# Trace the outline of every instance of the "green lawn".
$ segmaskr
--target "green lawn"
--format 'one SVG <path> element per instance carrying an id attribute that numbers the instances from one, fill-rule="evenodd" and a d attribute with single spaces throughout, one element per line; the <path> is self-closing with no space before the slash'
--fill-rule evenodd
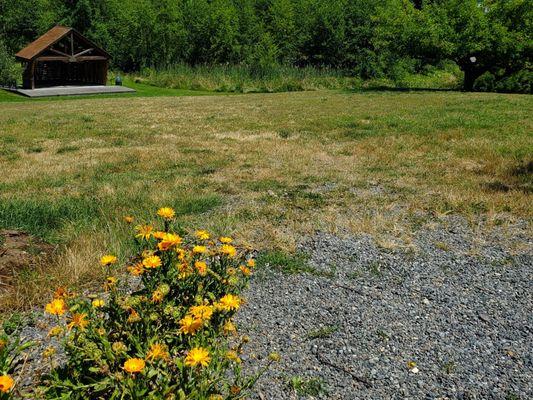
<path id="1" fill-rule="evenodd" d="M 0 182 L 0 226 L 26 230 L 60 246 L 53 262 L 33 268 L 18 278 L 16 299 L 3 298 L 3 307 L 38 301 L 45 286 L 90 284 L 101 277 L 95 266 L 102 253 L 110 251 L 127 260 L 131 227 L 121 217 L 132 214 L 141 222 L 150 218 L 157 206 L 174 206 L 185 229 L 206 228 L 214 232 L 231 234 L 256 247 L 290 253 L 300 238 L 317 230 L 373 234 L 383 246 L 409 246 L 415 229 L 449 213 L 459 213 L 474 222 L 484 219 L 487 227 L 511 223 L 518 218 L 531 219 L 532 189 L 531 166 L 533 150 L 532 127 L 533 100 L 531 96 L 448 92 L 376 92 L 356 93 L 327 91 L 229 96 L 185 96 L 186 92 L 126 83 L 139 91 L 134 95 L 29 101 L 3 93 L 0 105 L 0 163 L 3 173 Z"/>

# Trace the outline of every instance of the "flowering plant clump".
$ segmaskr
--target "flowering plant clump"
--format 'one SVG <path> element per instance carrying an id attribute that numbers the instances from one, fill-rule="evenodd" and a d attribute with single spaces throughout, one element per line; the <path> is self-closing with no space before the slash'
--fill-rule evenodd
<path id="1" fill-rule="evenodd" d="M 157 212 L 160 222 L 155 225 L 138 225 L 135 229 L 135 240 L 138 252 L 120 275 L 116 256 L 104 255 L 99 262 L 105 270 L 104 294 L 84 298 L 70 295 L 64 290 L 59 290 L 44 310 L 57 318 L 58 323 L 49 335 L 61 338 L 67 355 L 66 365 L 55 369 L 45 380 L 40 393 L 46 398 L 93 399 L 233 399 L 244 398 L 258 376 L 244 376 L 240 356 L 246 337 L 240 339 L 232 318 L 244 301 L 240 295 L 256 263 L 248 251 L 232 244 L 233 240 L 228 237 L 213 239 L 209 232 L 202 230 L 186 235 L 173 229 L 175 211 L 165 206 Z M 123 274 L 129 274 L 141 282 L 137 291 L 130 290 Z M 134 221 L 131 216 L 126 222 Z"/>
<path id="2" fill-rule="evenodd" d="M 19 355 L 34 343 L 30 342 L 22 343 L 17 335 L 13 335 L 9 336 L 4 333 L 0 334 L 0 400 L 9 399 L 13 398 L 17 389 L 13 373 L 19 364 L 23 363 L 24 360 Z"/>

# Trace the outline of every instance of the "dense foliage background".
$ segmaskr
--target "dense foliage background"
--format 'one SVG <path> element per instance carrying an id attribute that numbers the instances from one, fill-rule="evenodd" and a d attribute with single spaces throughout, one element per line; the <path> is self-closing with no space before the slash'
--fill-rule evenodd
<path id="1" fill-rule="evenodd" d="M 114 68 L 128 72 L 150 67 L 161 70 L 177 65 L 222 64 L 246 65 L 254 74 L 263 74 L 279 65 L 299 67 L 328 67 L 362 79 L 383 78 L 397 79 L 408 73 L 421 73 L 432 67 L 441 67 L 454 62 L 464 74 L 464 89 L 501 90 L 531 92 L 531 57 L 533 50 L 533 0 L 0 0 L 0 79 L 13 74 L 14 69 L 8 66 L 9 57 L 55 24 L 72 26 L 106 48 L 113 56 Z"/>

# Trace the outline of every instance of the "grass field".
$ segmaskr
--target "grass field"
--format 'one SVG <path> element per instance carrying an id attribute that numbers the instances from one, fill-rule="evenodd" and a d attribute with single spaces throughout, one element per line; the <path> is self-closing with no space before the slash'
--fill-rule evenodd
<path id="1" fill-rule="evenodd" d="M 291 252 L 301 236 L 317 230 L 373 233 L 383 246 L 409 246 L 413 231 L 443 214 L 460 213 L 475 223 L 484 218 L 488 225 L 505 225 L 518 218 L 531 219 L 533 99 L 525 95 L 474 94 L 430 92 L 403 93 L 387 92 L 356 93 L 327 91 L 233 96 L 175 97 L 188 92 L 164 92 L 140 84 L 147 92 L 128 97 L 92 98 L 61 100 L 17 101 L 8 94 L 0 94 L 0 226 L 25 230 L 60 246 L 51 263 L 19 273 L 12 297 L 2 298 L 2 308 L 27 305 L 49 295 L 41 290 L 60 284 L 84 286 L 101 277 L 96 261 L 107 250 L 128 258 L 130 228 L 121 217 L 134 214 L 139 222 L 150 217 L 159 205 L 174 206 L 185 228 L 204 228 L 233 235 L 258 248 Z"/>

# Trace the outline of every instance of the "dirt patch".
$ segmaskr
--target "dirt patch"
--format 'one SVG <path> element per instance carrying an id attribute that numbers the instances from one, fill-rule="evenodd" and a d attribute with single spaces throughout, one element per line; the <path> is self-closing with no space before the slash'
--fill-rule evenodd
<path id="1" fill-rule="evenodd" d="M 0 293 L 9 290 L 12 282 L 17 276 L 48 257 L 53 253 L 55 247 L 36 238 L 26 233 L 15 230 L 0 230 Z"/>

